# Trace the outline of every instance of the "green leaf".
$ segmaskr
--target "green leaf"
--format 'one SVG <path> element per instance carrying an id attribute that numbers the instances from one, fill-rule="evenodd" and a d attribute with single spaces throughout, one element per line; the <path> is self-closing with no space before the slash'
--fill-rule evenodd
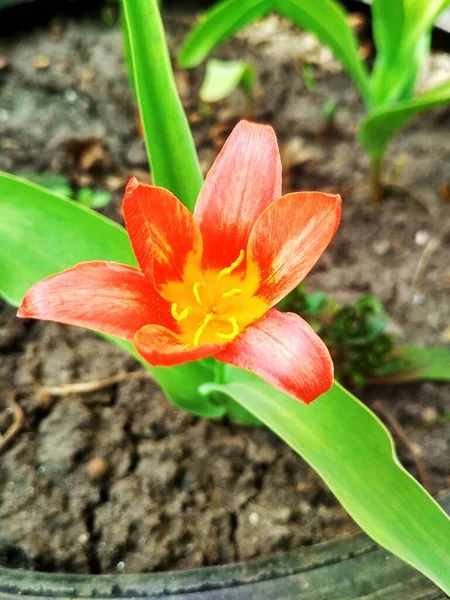
<path id="1" fill-rule="evenodd" d="M 13 305 L 18 306 L 27 290 L 38 280 L 73 266 L 80 262 L 95 260 L 109 260 L 137 266 L 125 229 L 108 219 L 79 204 L 52 193 L 41 187 L 7 174 L 0 174 L 0 282 L 0 295 Z M 130 342 L 109 337 L 109 339 L 129 352 L 151 371 L 170 399 L 178 406 L 200 416 L 221 417 L 227 409 L 203 398 L 198 392 L 198 385 L 212 378 L 211 371 L 205 363 L 192 363 L 170 368 L 152 368 L 139 357 Z"/>
<path id="2" fill-rule="evenodd" d="M 358 43 L 352 29 L 347 21 L 347 15 L 338 2 L 331 0 L 273 0 L 273 9 L 278 11 L 299 26 L 305 28 L 315 34 L 319 40 L 330 48 L 352 77 L 366 103 L 370 105 L 370 97 L 369 80 L 367 70 L 363 62 L 359 57 Z"/>
<path id="3" fill-rule="evenodd" d="M 69 180 L 67 176 L 53 173 L 36 173 L 20 172 L 15 175 L 42 186 L 52 191 L 57 194 L 70 198 L 73 197 L 73 191 L 69 183 Z"/>
<path id="4" fill-rule="evenodd" d="M 129 58 L 134 73 L 133 77 L 148 155 L 155 184 L 170 190 L 192 211 L 203 180 L 191 132 L 176 89 L 164 32 L 156 0 L 122 0 L 126 44 L 129 44 Z"/>
<path id="5" fill-rule="evenodd" d="M 421 112 L 450 102 L 450 81 L 445 83 L 429 91 L 417 96 L 411 100 L 399 102 L 391 106 L 380 107 L 370 112 L 361 122 L 359 126 L 357 135 L 360 142 L 372 158 L 381 158 L 384 154 L 391 138 L 412 118 Z"/>
<path id="6" fill-rule="evenodd" d="M 359 525 L 377 542 L 421 571 L 446 591 L 450 592 L 450 520 L 423 488 L 408 474 L 398 462 L 391 437 L 384 426 L 371 411 L 338 384 L 308 407 L 275 389 L 255 375 L 229 366 L 227 373 L 228 383 L 207 384 L 202 388 L 205 393 L 216 391 L 227 394 L 268 426 L 312 466 L 324 480 L 344 507 Z"/>
<path id="7" fill-rule="evenodd" d="M 111 194 L 105 191 L 97 191 L 87 187 L 79 189 L 75 199 L 82 204 L 91 208 L 95 209 L 102 208 L 106 206 L 111 202 L 112 198 Z"/>
<path id="8" fill-rule="evenodd" d="M 428 379 L 436 381 L 450 381 L 450 349 L 443 347 L 397 346 L 387 362 L 373 374 L 370 380 L 371 383 L 398 383 Z"/>
<path id="9" fill-rule="evenodd" d="M 372 76 L 371 84 L 373 105 L 382 104 L 388 95 L 391 100 L 408 99 L 412 97 L 418 73 L 430 49 L 430 31 L 425 32 L 415 43 L 412 51 L 407 62 L 401 64 L 403 81 L 403 85 L 399 87 L 395 98 L 391 94 L 391 83 L 387 85 L 386 80 L 391 78 L 391 74 L 397 70 L 399 57 L 403 42 L 408 36 L 408 18 L 410 14 L 411 5 L 405 5 L 404 0 L 374 0 L 372 7 L 372 19 L 375 42 L 377 51 Z"/>
<path id="10" fill-rule="evenodd" d="M 272 0 L 222 0 L 214 5 L 191 30 L 182 44 L 178 60 L 181 67 L 186 68 L 194 67 L 201 63 L 216 46 L 255 20 L 268 14 L 272 5 Z"/>
<path id="11" fill-rule="evenodd" d="M 216 59 L 212 59 L 207 62 L 205 76 L 200 89 L 199 94 L 201 100 L 206 103 L 213 103 L 218 102 L 229 96 L 238 86 L 242 87 L 247 96 L 251 96 L 256 77 L 256 72 L 254 66 L 245 61 L 224 61 Z"/>
<path id="12" fill-rule="evenodd" d="M 378 106 L 402 99 L 407 98 L 407 93 L 412 94 L 417 75 L 429 51 L 429 45 L 431 30 L 440 13 L 450 4 L 449 0 L 373 0 L 373 14 L 374 32 L 377 49 L 377 56 L 374 67 L 371 83 L 373 106 Z"/>

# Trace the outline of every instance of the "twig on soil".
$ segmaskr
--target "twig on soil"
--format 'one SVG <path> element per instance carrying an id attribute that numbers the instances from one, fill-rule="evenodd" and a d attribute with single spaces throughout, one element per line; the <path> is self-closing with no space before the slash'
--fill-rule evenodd
<path id="1" fill-rule="evenodd" d="M 386 406 L 384 402 L 380 400 L 376 400 L 371 405 L 372 409 L 379 413 L 389 426 L 392 431 L 404 446 L 409 453 L 414 463 L 417 473 L 419 479 L 424 488 L 428 491 L 430 491 L 429 475 L 417 451 L 409 439 L 404 429 L 390 410 Z"/>
<path id="2" fill-rule="evenodd" d="M 25 420 L 23 411 L 21 407 L 17 402 L 15 393 L 11 392 L 8 396 L 6 401 L 8 405 L 8 408 L 12 411 L 13 422 L 4 434 L 0 434 L 0 451 L 5 447 L 7 443 L 11 440 L 19 433 L 23 426 Z"/>
<path id="3" fill-rule="evenodd" d="M 70 383 L 59 386 L 43 386 L 39 387 L 39 394 L 46 395 L 64 397 L 73 394 L 83 394 L 104 389 L 125 381 L 153 379 L 151 373 L 147 371 L 137 371 L 135 372 L 127 372 L 118 374 L 105 379 L 85 382 Z"/>
<path id="4" fill-rule="evenodd" d="M 441 239 L 440 235 L 434 234 L 430 239 L 426 245 L 421 255 L 417 265 L 411 282 L 410 289 L 413 290 L 417 285 L 420 278 L 424 272 L 430 261 L 434 253 L 440 245 Z"/>

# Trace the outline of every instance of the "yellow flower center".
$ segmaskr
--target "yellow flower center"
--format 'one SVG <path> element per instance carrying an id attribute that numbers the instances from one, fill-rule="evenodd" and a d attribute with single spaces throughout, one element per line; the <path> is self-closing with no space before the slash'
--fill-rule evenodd
<path id="1" fill-rule="evenodd" d="M 178 324 L 180 336 L 186 344 L 195 346 L 206 343 L 216 343 L 224 340 L 231 341 L 249 324 L 263 315 L 268 308 L 266 302 L 254 295 L 260 282 L 256 275 L 249 275 L 235 272 L 245 259 L 245 252 L 241 250 L 236 260 L 223 270 L 201 270 L 195 258 L 188 261 L 181 281 L 171 281 L 165 284 L 160 291 L 161 296 L 171 303 L 171 314 Z"/>

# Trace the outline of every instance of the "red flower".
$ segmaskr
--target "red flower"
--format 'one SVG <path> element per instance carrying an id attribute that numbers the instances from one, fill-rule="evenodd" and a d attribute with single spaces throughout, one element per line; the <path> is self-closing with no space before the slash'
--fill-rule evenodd
<path id="1" fill-rule="evenodd" d="M 39 282 L 27 292 L 17 315 L 82 326 L 133 341 L 138 352 L 152 365 L 170 366 L 211 356 L 220 361 L 250 370 L 307 404 L 332 386 L 333 365 L 325 345 L 305 321 L 295 314 L 280 312 L 272 307 L 303 280 L 332 239 L 340 220 L 341 201 L 339 196 L 315 192 L 292 193 L 281 197 L 281 166 L 275 134 L 270 127 L 241 122 L 235 129 L 209 172 L 197 202 L 194 216 L 166 189 L 145 185 L 132 178 L 126 189 L 123 208 L 127 229 L 140 269 L 112 262 L 93 262 L 83 263 Z"/>

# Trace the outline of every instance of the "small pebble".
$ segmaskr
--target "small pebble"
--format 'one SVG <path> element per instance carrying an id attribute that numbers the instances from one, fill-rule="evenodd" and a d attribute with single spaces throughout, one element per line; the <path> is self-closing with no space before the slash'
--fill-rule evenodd
<path id="1" fill-rule="evenodd" d="M 117 571 L 122 572 L 124 572 L 125 568 L 125 563 L 122 561 L 120 561 L 117 565 L 116 567 Z"/>
<path id="2" fill-rule="evenodd" d="M 98 481 L 104 478 L 107 473 L 108 469 L 107 465 L 103 458 L 95 457 L 88 462 L 86 467 L 89 478 L 92 481 Z"/>
<path id="3" fill-rule="evenodd" d="M 427 231 L 423 230 L 418 230 L 415 235 L 415 241 L 416 245 L 421 246 L 425 246 L 428 242 L 430 238 L 430 235 Z"/>
<path id="4" fill-rule="evenodd" d="M 74 103 L 76 100 L 78 96 L 75 90 L 71 89 L 67 89 L 64 93 L 65 99 L 70 103 Z"/>
<path id="5" fill-rule="evenodd" d="M 438 418 L 439 414 L 435 407 L 429 406 L 430 407 L 425 407 L 421 409 L 420 414 L 423 421 L 427 423 L 431 422 Z"/>
<path id="6" fill-rule="evenodd" d="M 251 512 L 248 518 L 248 519 L 251 525 L 257 525 L 259 521 L 259 514 L 255 512 Z"/>
<path id="7" fill-rule="evenodd" d="M 377 240 L 373 242 L 372 246 L 373 250 L 376 255 L 381 256 L 385 255 L 388 251 L 390 247 L 390 244 L 388 240 Z"/>
<path id="8" fill-rule="evenodd" d="M 36 69 L 44 69 L 48 68 L 50 64 L 50 59 L 46 56 L 44 55 L 40 55 L 34 58 L 33 64 Z"/>
<path id="9" fill-rule="evenodd" d="M 425 303 L 426 298 L 425 294 L 421 293 L 416 293 L 412 295 L 412 304 L 417 306 L 422 305 Z"/>
<path id="10" fill-rule="evenodd" d="M 78 543 L 82 545 L 86 544 L 87 543 L 89 539 L 89 535 L 86 533 L 82 533 L 78 538 Z"/>

